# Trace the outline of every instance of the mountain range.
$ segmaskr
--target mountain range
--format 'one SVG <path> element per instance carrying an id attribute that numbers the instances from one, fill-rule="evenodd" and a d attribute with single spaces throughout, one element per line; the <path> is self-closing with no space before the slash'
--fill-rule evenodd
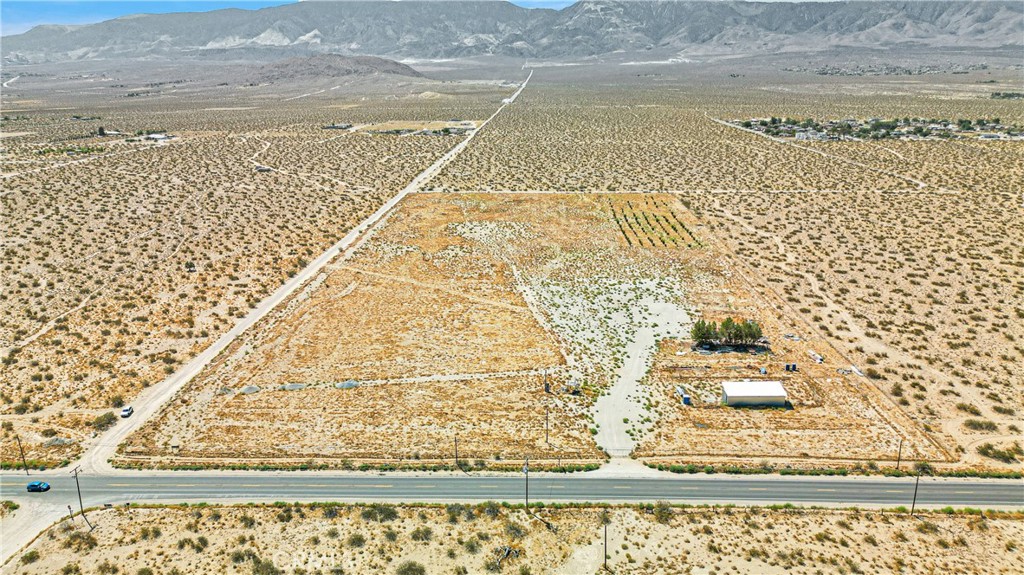
<path id="1" fill-rule="evenodd" d="M 2 39 L 2 58 L 7 64 L 106 59 L 161 59 L 266 60 L 323 53 L 384 56 L 390 58 L 440 59 L 494 55 L 538 59 L 575 59 L 619 53 L 650 52 L 679 55 L 732 55 L 787 52 L 810 52 L 844 47 L 859 48 L 919 47 L 936 49 L 995 48 L 1021 48 L 1024 40 L 1024 1 L 900 1 L 818 2 L 645 1 L 583 0 L 561 10 L 523 8 L 504 1 L 440 1 L 308 1 L 257 10 L 226 9 L 207 12 L 128 16 L 94 24 L 77 26 L 45 25 Z"/>

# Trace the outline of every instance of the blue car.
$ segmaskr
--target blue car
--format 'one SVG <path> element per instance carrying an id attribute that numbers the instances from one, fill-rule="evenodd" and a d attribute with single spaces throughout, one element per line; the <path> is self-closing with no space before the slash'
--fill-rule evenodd
<path id="1" fill-rule="evenodd" d="M 50 490 L 50 486 L 48 483 L 39 481 L 33 481 L 27 485 L 27 492 L 45 492 Z"/>

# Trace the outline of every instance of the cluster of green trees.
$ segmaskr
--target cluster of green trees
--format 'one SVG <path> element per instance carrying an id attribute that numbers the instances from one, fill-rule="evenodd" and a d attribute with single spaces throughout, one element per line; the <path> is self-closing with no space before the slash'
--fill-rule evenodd
<path id="1" fill-rule="evenodd" d="M 763 337 L 762 329 L 756 321 L 750 320 L 736 321 L 730 317 L 722 321 L 721 325 L 717 325 L 716 322 L 707 322 L 698 319 L 691 330 L 691 337 L 697 344 L 704 344 L 716 342 L 727 344 L 752 344 Z"/>

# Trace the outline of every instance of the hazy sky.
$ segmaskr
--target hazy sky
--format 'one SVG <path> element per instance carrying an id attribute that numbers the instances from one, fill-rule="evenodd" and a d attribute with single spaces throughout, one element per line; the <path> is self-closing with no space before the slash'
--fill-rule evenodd
<path id="1" fill-rule="evenodd" d="M 180 1 L 158 0 L 33 0 L 0 0 L 0 35 L 18 34 L 40 24 L 83 24 L 97 22 L 131 14 L 206 11 L 233 7 L 254 9 L 291 3 L 298 0 L 188 0 Z M 526 7 L 562 8 L 572 4 L 574 0 L 509 0 L 515 4 Z"/>

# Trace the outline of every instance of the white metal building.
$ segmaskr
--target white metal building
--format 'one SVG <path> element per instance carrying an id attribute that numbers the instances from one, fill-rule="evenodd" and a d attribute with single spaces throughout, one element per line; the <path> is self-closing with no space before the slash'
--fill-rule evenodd
<path id="1" fill-rule="evenodd" d="M 744 380 L 742 381 L 728 381 L 722 382 L 722 403 L 731 406 L 752 406 L 785 407 L 787 403 L 787 394 L 781 382 L 776 381 Z"/>

